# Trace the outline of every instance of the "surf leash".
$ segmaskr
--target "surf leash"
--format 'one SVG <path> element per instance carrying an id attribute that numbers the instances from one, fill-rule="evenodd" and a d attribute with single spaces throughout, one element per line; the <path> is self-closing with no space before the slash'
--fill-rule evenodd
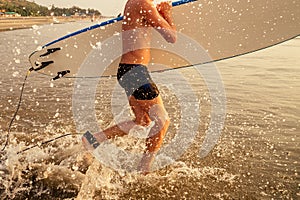
<path id="1" fill-rule="evenodd" d="M 27 79 L 32 71 L 36 71 L 32 66 L 26 73 L 24 80 L 22 84 L 21 91 L 18 102 L 17 107 L 11 120 L 9 124 L 7 133 L 4 145 L 0 151 L 0 153 L 4 153 L 4 152 L 8 145 L 12 126 L 13 123 L 16 118 L 18 112 L 21 106 L 23 95 Z M 19 154 L 27 151 L 36 147 L 39 147 L 65 137 L 73 135 L 71 133 L 67 133 L 67 134 L 62 135 L 55 138 L 50 139 L 42 142 L 40 144 L 36 144 L 26 148 L 22 150 L 17 152 L 17 154 Z"/>
<path id="2" fill-rule="evenodd" d="M 74 134 L 68 133 L 63 135 L 62 135 L 55 138 L 44 141 L 39 144 L 36 144 L 26 148 L 22 150 L 17 152 L 17 154 L 19 154 L 27 151 L 36 147 L 39 147 L 52 142 L 60 139 L 64 137 L 71 136 Z"/>
<path id="3" fill-rule="evenodd" d="M 14 121 L 16 118 L 16 117 L 21 105 L 23 95 L 26 82 L 27 79 L 31 72 L 32 70 L 33 72 L 34 68 L 30 68 L 26 73 L 21 89 L 21 91 L 17 107 L 15 112 L 14 113 L 14 114 L 9 124 L 7 133 L 4 145 L 2 149 L 1 148 L 1 152 L 4 152 L 9 142 L 9 138 L 11 130 L 12 125 Z"/>

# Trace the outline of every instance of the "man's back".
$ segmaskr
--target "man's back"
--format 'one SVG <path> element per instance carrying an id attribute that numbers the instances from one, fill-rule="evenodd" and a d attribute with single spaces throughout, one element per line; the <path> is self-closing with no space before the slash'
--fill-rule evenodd
<path id="1" fill-rule="evenodd" d="M 164 12 L 169 12 L 162 10 L 161 14 L 159 11 L 158 11 L 152 0 L 129 0 L 126 4 L 124 12 L 124 18 L 122 26 L 123 54 L 121 61 L 121 63 L 134 64 L 140 64 L 147 65 L 150 60 L 150 48 L 149 50 L 151 40 L 150 29 L 152 27 L 159 31 L 166 40 L 170 39 L 172 35 L 170 34 L 176 35 L 172 29 L 174 29 L 164 17 Z M 166 9 L 171 9 L 169 8 L 163 8 Z"/>

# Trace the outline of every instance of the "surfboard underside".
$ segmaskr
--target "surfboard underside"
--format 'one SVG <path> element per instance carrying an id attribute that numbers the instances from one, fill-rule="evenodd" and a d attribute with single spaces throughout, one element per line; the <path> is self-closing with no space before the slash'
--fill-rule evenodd
<path id="1" fill-rule="evenodd" d="M 157 47 L 151 49 L 152 63 L 149 68 L 152 72 L 178 68 L 210 62 L 225 59 L 255 51 L 274 45 L 298 36 L 300 32 L 300 2 L 292 0 L 270 0 L 266 1 L 256 0 L 246 1 L 228 0 L 213 2 L 206 0 L 201 1 L 196 1 L 174 6 L 173 11 L 174 19 L 178 33 L 183 39 L 180 44 L 180 52 L 169 51 L 170 48 L 179 49 L 175 45 L 167 44 L 161 36 L 157 34 L 152 40 L 152 43 L 161 43 L 161 48 Z M 77 77 L 79 68 L 84 64 L 95 62 L 99 59 L 99 68 L 104 67 L 101 61 L 106 58 L 112 56 L 113 60 L 105 61 L 105 69 L 99 74 L 92 73 L 89 75 L 100 76 L 111 76 L 116 75 L 118 64 L 121 54 L 105 55 L 106 53 L 110 54 L 118 48 L 119 53 L 122 48 L 122 42 L 120 38 L 122 20 L 115 19 L 116 22 L 105 25 L 97 25 L 69 35 L 54 41 L 44 46 L 43 50 L 37 51 L 30 55 L 29 60 L 35 71 L 52 76 Z M 196 43 L 210 56 L 203 56 L 200 52 L 197 59 L 187 59 L 184 52 L 190 52 L 193 47 L 188 43 Z M 105 54 L 97 57 L 97 53 L 91 56 L 94 51 Z M 110 45 L 102 45 L 108 41 Z"/>

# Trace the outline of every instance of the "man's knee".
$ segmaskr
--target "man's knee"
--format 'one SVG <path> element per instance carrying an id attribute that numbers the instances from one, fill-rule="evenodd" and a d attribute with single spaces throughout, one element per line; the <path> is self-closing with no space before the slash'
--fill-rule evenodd
<path id="1" fill-rule="evenodd" d="M 145 126 L 143 127 L 148 127 L 151 123 L 151 119 L 146 115 L 142 115 L 136 114 L 136 119 L 135 117 L 134 122 L 136 125 Z"/>
<path id="2" fill-rule="evenodd" d="M 155 125 L 159 132 L 160 131 L 163 129 L 167 129 L 170 123 L 170 119 L 167 112 L 163 106 L 158 104 L 156 104 L 152 106 L 149 111 L 149 115 L 150 119 L 154 122 L 154 127 Z"/>

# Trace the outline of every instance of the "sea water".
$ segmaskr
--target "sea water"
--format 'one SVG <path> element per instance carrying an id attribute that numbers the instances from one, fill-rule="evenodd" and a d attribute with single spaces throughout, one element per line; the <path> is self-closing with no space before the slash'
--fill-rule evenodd
<path id="1" fill-rule="evenodd" d="M 299 158 L 300 130 L 300 61 L 299 57 L 300 45 L 300 37 L 267 49 L 243 56 L 215 63 L 221 75 L 226 93 L 226 115 L 225 124 L 217 144 L 205 158 L 199 157 L 199 151 L 210 123 L 211 97 L 205 83 L 195 68 L 176 70 L 187 82 L 177 79 L 177 86 L 166 82 L 159 85 L 166 109 L 171 120 L 171 124 L 163 145 L 169 145 L 172 140 L 180 134 L 179 130 L 183 123 L 191 128 L 198 123 L 195 134 L 188 146 L 179 146 L 185 149 L 181 155 L 175 159 L 161 155 L 156 166 L 162 166 L 145 177 L 133 170 L 128 170 L 121 164 L 128 163 L 136 165 L 137 160 L 128 160 L 127 154 L 118 155 L 113 151 L 117 148 L 132 155 L 139 154 L 144 148 L 144 137 L 134 137 L 134 130 L 130 135 L 112 141 L 115 146 L 107 157 L 114 161 L 125 155 L 125 161 L 119 165 L 117 171 L 113 166 L 96 160 L 81 146 L 81 134 L 76 131 L 72 109 L 73 79 L 62 79 L 52 82 L 50 77 L 33 72 L 27 80 L 21 107 L 14 122 L 5 153 L 1 155 L 0 172 L 0 199 L 173 199 L 300 199 Z M 1 54 L 0 67 L 1 74 L 0 83 L 1 102 L 0 125 L 1 145 L 5 142 L 8 125 L 16 109 L 24 76 L 29 68 L 28 55 L 46 43 L 79 28 L 89 26 L 85 21 L 60 25 L 35 26 L 31 29 L 0 32 L 0 50 Z M 117 116 L 113 113 L 112 105 L 130 116 L 126 103 L 125 94 L 120 90 L 119 106 L 111 89 L 117 85 L 116 80 L 107 78 L 99 82 L 95 99 L 97 122 L 101 129 L 113 124 L 112 122 Z M 185 100 L 184 105 L 199 107 L 197 118 L 182 119 L 182 106 L 180 98 L 176 95 L 178 91 L 186 96 L 192 95 L 181 89 L 180 85 L 188 83 L 197 99 Z M 43 145 L 43 142 L 67 133 L 73 134 Z M 162 77 L 175 79 L 171 73 L 162 73 L 153 76 L 157 79 Z M 21 153 L 16 154 L 32 144 L 38 146 Z"/>

